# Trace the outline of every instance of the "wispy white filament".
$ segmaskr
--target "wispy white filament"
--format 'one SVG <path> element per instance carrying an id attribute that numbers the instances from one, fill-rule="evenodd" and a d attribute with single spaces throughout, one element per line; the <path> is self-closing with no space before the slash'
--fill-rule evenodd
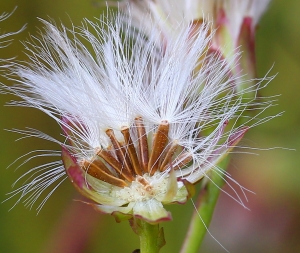
<path id="1" fill-rule="evenodd" d="M 24 30 L 26 26 L 24 25 L 19 31 L 15 32 L 1 33 L 0 34 L 0 48 L 6 47 L 11 43 L 12 39 L 6 39 Z M 0 14 L 0 22 L 1 22 L 7 19 L 13 14 L 16 9 L 16 6 L 15 9 L 10 13 L 2 12 L 4 13 Z M 1 32 L 1 28 L 0 31 Z"/>

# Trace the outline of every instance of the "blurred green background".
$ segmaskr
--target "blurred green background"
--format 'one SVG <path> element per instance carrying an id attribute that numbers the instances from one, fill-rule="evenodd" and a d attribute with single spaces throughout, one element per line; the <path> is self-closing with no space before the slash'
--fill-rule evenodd
<path id="1" fill-rule="evenodd" d="M 243 140 L 244 144 L 259 149 L 254 151 L 257 155 L 237 155 L 233 157 L 230 172 L 237 181 L 256 194 L 249 193 L 247 205 L 251 211 L 246 210 L 223 193 L 219 200 L 210 230 L 214 237 L 231 252 L 300 252 L 300 170 L 299 166 L 300 134 L 299 128 L 300 124 L 300 51 L 299 47 L 300 37 L 300 2 L 292 0 L 274 0 L 261 21 L 257 35 L 257 65 L 260 78 L 273 66 L 271 74 L 278 74 L 268 87 L 262 91 L 262 95 L 267 96 L 281 94 L 277 106 L 268 111 L 268 115 L 284 111 L 282 116 L 251 130 Z M 8 211 L 18 198 L 14 198 L 0 205 L 0 252 L 21 253 L 56 253 L 81 252 L 90 253 L 131 252 L 138 247 L 138 239 L 126 222 L 117 225 L 111 216 L 103 216 L 81 203 L 72 200 L 79 199 L 69 181 L 65 181 L 47 202 L 38 216 L 35 210 L 36 206 L 30 211 L 21 204 Z M 52 19 L 58 23 L 63 22 L 66 26 L 79 25 L 84 17 L 91 19 L 98 18 L 102 11 L 96 3 L 88 0 L 0 0 L 0 13 L 12 11 L 16 5 L 18 8 L 8 20 L 0 23 L 1 33 L 18 30 L 26 23 L 27 29 L 16 36 L 14 42 L 8 48 L 0 49 L 0 58 L 8 58 L 16 56 L 20 60 L 25 58 L 21 41 L 38 32 L 42 25 L 37 18 Z M 0 95 L 0 133 L 1 147 L 0 151 L 1 165 L 0 200 L 4 200 L 7 192 L 11 191 L 11 184 L 31 166 L 37 165 L 42 161 L 35 161 L 14 172 L 14 167 L 5 169 L 13 160 L 33 149 L 58 149 L 54 144 L 32 139 L 15 142 L 19 135 L 2 130 L 4 129 L 32 127 L 59 138 L 59 129 L 56 124 L 37 110 L 8 107 L 3 106 L 14 97 Z M 168 208 L 173 214 L 173 221 L 164 224 L 167 245 L 163 248 L 162 253 L 177 252 L 182 242 L 193 208 L 192 203 L 188 202 L 185 206 L 172 206 Z M 207 236 L 201 252 L 225 252 L 211 237 Z M 266 150 L 273 147 L 283 147 L 297 150 L 290 151 L 279 148 Z M 10 84 L 1 77 L 0 82 Z"/>

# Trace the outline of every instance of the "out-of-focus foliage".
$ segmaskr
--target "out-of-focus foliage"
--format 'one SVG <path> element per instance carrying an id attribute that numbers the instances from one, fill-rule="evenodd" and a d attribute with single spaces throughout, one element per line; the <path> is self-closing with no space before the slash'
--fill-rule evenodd
<path id="1" fill-rule="evenodd" d="M 300 34 L 299 30 L 300 24 L 300 2 L 291 0 L 274 0 L 261 22 L 257 35 L 257 65 L 260 78 L 273 66 L 271 74 L 279 74 L 261 93 L 262 97 L 280 94 L 278 105 L 267 112 L 275 114 L 281 111 L 285 111 L 284 115 L 249 131 L 243 142 L 248 145 L 257 148 L 287 147 L 297 151 L 277 149 L 267 151 L 252 150 L 256 155 L 235 155 L 229 172 L 243 185 L 257 194 L 248 194 L 250 212 L 244 209 L 224 194 L 219 201 L 211 228 L 212 234 L 231 252 L 300 252 L 300 201 L 300 171 L 299 167 L 300 133 L 299 129 L 300 121 L 300 52 L 299 48 Z M 132 252 L 138 245 L 138 239 L 126 222 L 117 225 L 111 216 L 95 215 L 93 210 L 82 208 L 82 203 L 73 201 L 77 196 L 71 184 L 67 180 L 50 198 L 38 216 L 35 210 L 29 211 L 19 204 L 11 212 L 7 212 L 17 199 L 13 199 L 0 205 L 0 252 L 23 253 L 52 252 L 57 238 L 66 244 L 73 239 L 78 241 L 77 234 L 83 239 L 78 228 L 88 229 L 92 232 L 85 253 L 114 252 Z M 106 7 L 99 8 L 98 4 L 88 0 L 12 0 L 0 2 L 0 13 L 12 11 L 16 5 L 18 7 L 14 14 L 0 25 L 2 33 L 18 30 L 27 22 L 27 29 L 14 37 L 14 41 L 9 47 L 0 49 L 0 58 L 17 57 L 18 61 L 26 59 L 21 41 L 29 37 L 28 34 L 37 35 L 42 25 L 38 18 L 51 19 L 57 23 L 63 22 L 66 26 L 79 25 L 84 17 L 91 19 L 97 18 Z M 4 103 L 14 98 L 9 96 L 0 96 L 0 133 L 1 147 L 0 151 L 1 165 L 0 200 L 4 200 L 7 192 L 11 190 L 10 185 L 30 166 L 25 166 L 14 172 L 14 166 L 8 170 L 4 169 L 15 159 L 33 149 L 57 149 L 56 145 L 33 139 L 14 142 L 19 136 L 1 129 L 33 127 L 59 138 L 59 128 L 47 117 L 36 110 L 20 108 L 4 107 Z M 161 252 L 178 252 L 193 208 L 190 202 L 183 206 L 171 207 L 174 221 L 164 224 L 167 244 Z M 224 252 L 213 239 L 208 236 L 202 252 Z M 74 228 L 69 228 L 61 222 L 66 218 L 73 219 Z M 29 164 L 33 166 L 43 162 L 38 160 Z M 1 77 L 0 81 L 8 85 L 12 85 Z"/>

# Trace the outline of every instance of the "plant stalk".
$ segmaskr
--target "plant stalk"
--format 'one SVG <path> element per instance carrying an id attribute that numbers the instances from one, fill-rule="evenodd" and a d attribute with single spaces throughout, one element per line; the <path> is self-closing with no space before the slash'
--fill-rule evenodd
<path id="1" fill-rule="evenodd" d="M 139 219 L 134 219 L 132 226 L 133 230 L 138 234 L 140 241 L 140 253 L 159 253 L 161 247 L 165 245 L 165 242 L 163 228 L 159 228 L 159 224 L 151 224 L 143 220 Z"/>
<path id="2" fill-rule="evenodd" d="M 207 231 L 212 218 L 214 209 L 219 195 L 221 187 L 224 185 L 224 181 L 222 177 L 216 173 L 212 173 L 210 180 L 207 184 L 203 190 L 202 194 L 199 194 L 195 208 L 188 230 L 184 243 L 181 249 L 180 253 L 197 253 L 203 241 L 205 235 Z M 219 165 L 220 168 L 225 169 L 228 167 L 229 157 L 224 158 Z"/>

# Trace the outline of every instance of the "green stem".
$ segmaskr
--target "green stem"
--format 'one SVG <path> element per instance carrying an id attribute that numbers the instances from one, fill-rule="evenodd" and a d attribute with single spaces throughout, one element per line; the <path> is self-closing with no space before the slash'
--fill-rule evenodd
<path id="1" fill-rule="evenodd" d="M 220 192 L 220 188 L 224 185 L 224 181 L 222 177 L 213 172 L 210 180 L 205 187 L 203 194 L 200 194 L 197 200 L 196 209 L 193 214 L 184 243 L 180 252 L 181 253 L 194 253 L 198 252 L 208 228 L 209 225 L 212 218 L 213 212 Z M 218 166 L 223 169 L 227 168 L 228 163 L 230 158 L 226 157 Z"/>
<path id="2" fill-rule="evenodd" d="M 161 247 L 165 245 L 165 242 L 163 228 L 159 228 L 159 224 L 150 224 L 147 222 L 143 220 L 139 219 L 135 219 L 132 227 L 135 232 L 139 235 L 140 241 L 140 253 L 157 253 L 160 251 Z"/>

